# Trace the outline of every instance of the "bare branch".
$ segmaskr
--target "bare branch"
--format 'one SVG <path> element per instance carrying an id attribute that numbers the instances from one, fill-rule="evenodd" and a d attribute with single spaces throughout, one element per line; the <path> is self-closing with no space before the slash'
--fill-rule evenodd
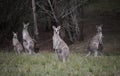
<path id="1" fill-rule="evenodd" d="M 78 5 L 73 8 L 73 7 L 69 10 L 67 10 L 63 16 L 60 18 L 64 18 L 74 12 L 81 4 Z"/>
<path id="2" fill-rule="evenodd" d="M 86 3 L 88 0 L 85 0 L 85 1 L 73 7 L 72 7 L 66 11 L 63 10 L 62 14 L 61 15 L 61 17 L 62 19 L 74 12 L 76 9 Z M 64 15 L 62 15 L 63 14 L 64 12 Z"/>
<path id="3" fill-rule="evenodd" d="M 54 10 L 50 0 L 48 0 L 48 2 L 50 6 L 52 13 L 53 16 L 56 22 L 58 22 L 58 19 L 57 18 Z"/>
<path id="4" fill-rule="evenodd" d="M 63 16 L 67 7 L 66 5 L 62 10 L 62 12 L 60 14 L 59 18 Z"/>
<path id="5" fill-rule="evenodd" d="M 52 14 L 49 10 L 45 9 L 45 7 L 44 6 L 40 6 L 39 3 L 36 3 L 39 8 L 40 8 L 47 14 L 51 17 L 53 18 L 54 17 L 50 14 Z"/>

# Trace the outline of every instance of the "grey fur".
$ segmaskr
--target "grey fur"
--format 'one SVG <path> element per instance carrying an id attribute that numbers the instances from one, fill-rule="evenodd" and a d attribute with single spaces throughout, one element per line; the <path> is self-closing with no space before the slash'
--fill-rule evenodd
<path id="1" fill-rule="evenodd" d="M 28 27 L 29 23 L 25 24 L 24 22 L 23 25 L 23 33 L 22 31 L 23 39 L 23 45 L 26 51 L 30 53 L 28 54 L 34 54 L 35 53 L 34 50 L 34 42 L 32 38 L 30 36 L 28 31 Z"/>
<path id="2" fill-rule="evenodd" d="M 88 53 L 86 56 L 90 56 L 93 51 L 94 53 L 94 55 L 95 57 L 99 55 L 97 54 L 102 54 L 103 46 L 103 38 L 102 29 L 102 25 L 98 26 L 96 26 L 97 30 L 97 32 L 95 36 L 89 41 L 87 49 Z"/>
<path id="3" fill-rule="evenodd" d="M 13 42 L 14 50 L 17 51 L 18 55 L 19 54 L 22 52 L 23 48 L 23 47 L 19 41 L 17 37 L 17 33 L 14 33 L 13 31 Z"/>
<path id="4" fill-rule="evenodd" d="M 61 61 L 66 62 L 68 60 L 69 52 L 69 48 L 67 44 L 62 40 L 59 34 L 60 28 L 62 27 L 58 26 L 57 29 L 54 25 L 53 28 L 54 32 L 53 39 L 53 49 L 55 49 L 56 54 L 59 60 L 63 60 Z"/>

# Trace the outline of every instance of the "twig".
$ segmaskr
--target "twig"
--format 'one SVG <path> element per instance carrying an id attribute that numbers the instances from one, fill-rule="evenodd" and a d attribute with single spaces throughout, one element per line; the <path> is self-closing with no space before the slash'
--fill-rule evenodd
<path id="1" fill-rule="evenodd" d="M 52 14 L 56 22 L 58 22 L 58 20 L 56 16 L 55 12 L 53 8 L 50 0 L 48 0 L 48 2 L 51 8 Z"/>
<path id="2" fill-rule="evenodd" d="M 40 3 L 36 3 L 39 8 L 40 8 L 47 14 L 51 17 L 52 17 L 51 12 L 50 12 L 46 9 L 43 7 L 38 4 Z"/>
<path id="3" fill-rule="evenodd" d="M 79 6 L 81 6 L 87 2 L 89 0 L 85 0 L 85 1 L 79 4 L 74 7 L 70 8 L 72 9 L 70 10 L 65 11 L 68 12 L 61 17 L 62 19 L 74 12 Z M 70 11 L 70 12 L 69 13 L 69 11 Z M 65 12 L 64 11 L 64 13 L 65 13 Z"/>

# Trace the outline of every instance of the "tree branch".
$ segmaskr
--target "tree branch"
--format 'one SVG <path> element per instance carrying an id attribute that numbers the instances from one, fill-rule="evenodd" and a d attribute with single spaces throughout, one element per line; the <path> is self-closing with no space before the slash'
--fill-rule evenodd
<path id="1" fill-rule="evenodd" d="M 57 18 L 54 10 L 50 0 L 48 0 L 48 2 L 50 6 L 52 13 L 53 16 L 57 24 L 59 22 Z"/>
<path id="2" fill-rule="evenodd" d="M 45 7 L 39 5 L 39 3 L 36 3 L 36 5 L 40 8 L 47 14 L 52 18 L 54 17 L 51 15 L 52 13 L 46 9 L 45 8 Z"/>
<path id="3" fill-rule="evenodd" d="M 61 17 L 62 19 L 74 12 L 76 9 L 86 3 L 88 0 L 85 0 L 85 1 L 79 4 L 74 7 L 71 8 L 66 11 L 64 11 L 64 14 L 62 11 L 63 15 L 61 13 Z"/>

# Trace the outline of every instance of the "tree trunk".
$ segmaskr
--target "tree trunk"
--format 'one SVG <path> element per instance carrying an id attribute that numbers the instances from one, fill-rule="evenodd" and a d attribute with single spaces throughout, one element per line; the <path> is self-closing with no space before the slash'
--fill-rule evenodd
<path id="1" fill-rule="evenodd" d="M 38 33 L 39 35 L 38 31 L 37 24 L 36 11 L 35 0 L 32 0 L 32 4 L 33 14 L 34 26 L 34 38 L 37 39 L 38 39 Z"/>

